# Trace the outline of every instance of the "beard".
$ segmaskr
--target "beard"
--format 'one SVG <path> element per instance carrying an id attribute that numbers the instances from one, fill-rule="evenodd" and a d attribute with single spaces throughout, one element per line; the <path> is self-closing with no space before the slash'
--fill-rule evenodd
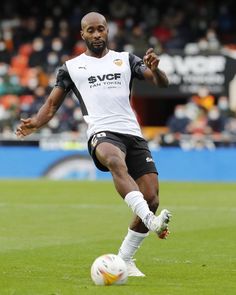
<path id="1" fill-rule="evenodd" d="M 102 40 L 101 41 L 101 45 L 97 46 L 87 40 L 85 40 L 86 44 L 86 45 L 90 51 L 94 53 L 94 54 L 98 54 L 102 53 L 107 46 L 107 42 Z"/>

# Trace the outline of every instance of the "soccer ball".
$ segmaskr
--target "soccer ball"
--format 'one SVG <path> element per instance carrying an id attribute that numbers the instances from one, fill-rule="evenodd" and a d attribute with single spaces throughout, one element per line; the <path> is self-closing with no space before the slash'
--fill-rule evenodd
<path id="1" fill-rule="evenodd" d="M 125 284 L 128 278 L 128 273 L 126 264 L 123 259 L 118 256 L 119 255 L 111 254 L 104 254 L 95 259 L 91 267 L 91 277 L 95 285 L 120 285 Z"/>

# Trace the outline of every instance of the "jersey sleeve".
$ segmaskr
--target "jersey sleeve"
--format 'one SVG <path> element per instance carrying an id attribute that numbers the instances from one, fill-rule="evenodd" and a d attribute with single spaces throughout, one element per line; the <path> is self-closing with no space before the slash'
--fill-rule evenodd
<path id="1" fill-rule="evenodd" d="M 67 68 L 65 64 L 63 64 L 58 70 L 57 74 L 56 79 L 55 87 L 59 87 L 64 89 L 65 92 L 68 92 L 73 88 L 74 84 L 70 76 Z"/>
<path id="2" fill-rule="evenodd" d="M 141 58 L 131 53 L 129 53 L 129 60 L 132 76 L 133 77 L 138 78 L 140 80 L 144 80 L 144 76 L 143 74 L 144 72 L 147 68 L 147 66 L 146 66 Z"/>

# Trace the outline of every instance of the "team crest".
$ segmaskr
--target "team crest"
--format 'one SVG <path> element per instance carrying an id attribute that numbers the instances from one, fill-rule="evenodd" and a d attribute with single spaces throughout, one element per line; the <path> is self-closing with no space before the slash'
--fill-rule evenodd
<path id="1" fill-rule="evenodd" d="M 124 62 L 120 59 L 116 59 L 113 61 L 117 66 L 121 66 L 123 63 Z"/>

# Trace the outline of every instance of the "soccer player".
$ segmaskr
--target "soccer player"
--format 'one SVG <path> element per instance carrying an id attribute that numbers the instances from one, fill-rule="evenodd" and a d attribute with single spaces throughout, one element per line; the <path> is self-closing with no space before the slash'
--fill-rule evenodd
<path id="1" fill-rule="evenodd" d="M 108 41 L 108 25 L 103 15 L 95 12 L 90 12 L 81 19 L 81 35 L 86 44 L 86 51 L 82 54 L 65 62 L 58 71 L 55 86 L 45 102 L 34 117 L 22 119 L 16 130 L 16 136 L 22 138 L 38 130 L 51 120 L 61 105 L 67 93 L 72 90 L 79 99 L 85 121 L 88 125 L 87 133 L 88 137 L 88 148 L 96 166 L 103 171 L 110 171 L 117 191 L 134 213 L 134 218 L 129 227 L 128 232 L 122 243 L 118 254 L 127 264 L 130 276 L 145 276 L 137 267 L 133 259 L 136 252 L 149 231 L 155 232 L 161 239 L 166 238 L 169 232 L 168 225 L 171 215 L 168 210 L 163 209 L 159 215 L 155 215 L 158 207 L 158 175 L 156 167 L 146 141 L 142 135 L 141 130 L 130 104 L 130 89 L 133 78 L 144 79 L 156 85 L 168 87 L 168 80 L 164 72 L 158 68 L 159 58 L 150 47 L 142 59 L 128 52 L 118 52 L 111 50 L 107 47 Z"/>

